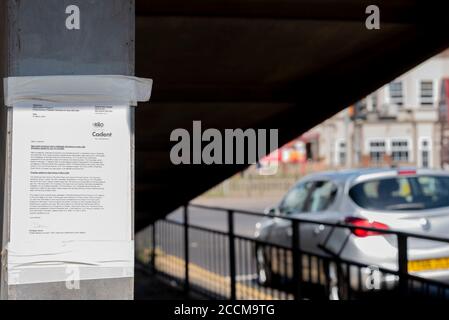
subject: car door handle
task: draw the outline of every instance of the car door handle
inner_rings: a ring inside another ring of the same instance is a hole
[[[325,230],[325,226],[321,224],[321,225],[315,227],[314,231],[314,235],[318,235]]]
[[[293,232],[291,228],[290,228],[288,229],[287,230],[287,235],[288,237],[292,237]]]

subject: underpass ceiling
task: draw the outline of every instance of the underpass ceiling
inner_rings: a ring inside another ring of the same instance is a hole
[[[279,128],[281,143],[285,143],[418,64],[449,46],[448,24],[448,19],[443,16],[444,10],[439,3],[400,0],[378,1],[381,12],[381,30],[367,30],[365,26],[365,7],[372,3],[364,1],[323,1],[248,0],[208,1],[192,0],[187,3],[176,0],[154,1],[137,0],[136,75],[155,79],[152,103],[138,107],[136,117],[136,227],[141,228],[241,170],[242,166],[173,166],[170,161],[170,133],[177,128],[185,128],[191,131],[193,120],[201,120],[204,128]]]

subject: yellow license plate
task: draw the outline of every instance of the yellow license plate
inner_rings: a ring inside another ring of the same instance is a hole
[[[427,271],[434,270],[438,270],[449,269],[449,258],[439,258],[437,259],[420,260],[410,261],[408,263],[408,271],[411,272]]]

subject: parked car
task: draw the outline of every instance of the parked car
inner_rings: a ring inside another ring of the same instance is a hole
[[[306,253],[302,257],[303,277],[306,282],[312,278],[311,270],[327,281],[319,281],[318,285],[328,286],[327,294],[333,299],[343,298],[351,290],[365,291],[375,289],[395,288],[399,279],[396,275],[378,271],[383,269],[398,270],[398,245],[396,236],[358,229],[352,230],[324,225],[338,223],[384,230],[388,229],[447,238],[449,229],[449,174],[443,171],[405,168],[403,169],[364,169],[312,174],[299,181],[285,196],[278,207],[267,209],[266,213],[275,216],[266,218],[256,225],[256,255],[259,283],[266,285],[271,285],[280,279],[291,278],[291,257],[280,258],[267,243],[290,248],[292,244],[292,232],[291,221],[282,218],[295,218],[316,222],[314,223],[300,223],[299,234],[301,252]],[[443,282],[449,282],[449,243],[409,238],[408,243],[409,274]],[[356,262],[364,266],[355,270],[344,268],[339,259]],[[373,288],[372,276],[378,276],[378,286]],[[318,261],[316,265],[312,266],[314,259]]]

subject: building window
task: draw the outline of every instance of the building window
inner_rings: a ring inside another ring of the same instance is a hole
[[[429,168],[430,164],[429,157],[429,151],[427,150],[423,150],[422,153],[422,167],[425,168]]]
[[[404,139],[399,139],[401,140],[392,140],[391,147],[391,154],[393,162],[401,163],[405,162],[409,162],[409,157],[410,153],[409,148],[409,143],[408,141]]]
[[[433,81],[421,81],[420,86],[420,99],[421,105],[428,106],[430,106],[434,104],[434,90]]]
[[[371,106],[373,111],[376,111],[378,107],[378,100],[377,95],[376,93],[371,95]]]
[[[395,81],[395,82],[390,83],[389,88],[390,93],[390,97],[391,103],[396,105],[403,106],[403,83],[399,81]]]
[[[307,142],[306,145],[306,157],[307,161],[314,161],[318,160],[319,156],[319,151],[318,146],[319,148],[318,141],[313,140],[315,141]]]
[[[337,143],[337,165],[341,166],[345,166],[346,165],[347,157],[346,143],[345,141],[341,141]]]
[[[431,164],[431,158],[430,160],[431,154],[431,146],[430,139],[422,139],[420,145],[421,160],[421,164],[420,164],[422,168],[430,168]]]
[[[374,140],[369,143],[370,161],[375,164],[379,164],[383,163],[385,154],[386,154],[386,145],[385,141],[381,140]]]

